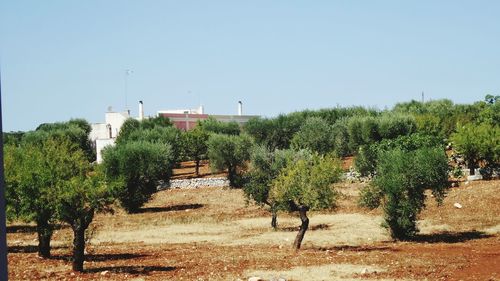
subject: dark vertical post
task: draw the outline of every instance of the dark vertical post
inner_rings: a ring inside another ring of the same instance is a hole
[[[1,90],[1,73],[0,76],[0,280],[8,280],[7,267],[7,251],[6,228],[6,212],[5,189],[4,173],[3,154],[3,136],[2,119],[2,115]]]

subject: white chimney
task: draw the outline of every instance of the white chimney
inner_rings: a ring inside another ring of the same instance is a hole
[[[204,114],[204,109],[203,105],[200,105],[198,109],[198,114]]]
[[[242,114],[242,102],[240,101],[238,101],[238,115],[241,116]]]
[[[143,102],[141,101],[139,101],[139,120],[141,120],[141,122],[144,118],[144,109]]]

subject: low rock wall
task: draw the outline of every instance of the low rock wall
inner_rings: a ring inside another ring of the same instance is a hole
[[[167,183],[163,183],[158,186],[158,190],[169,189],[193,189],[205,187],[224,187],[229,186],[229,180],[224,177],[219,177],[217,178],[203,178],[183,179],[171,180]]]

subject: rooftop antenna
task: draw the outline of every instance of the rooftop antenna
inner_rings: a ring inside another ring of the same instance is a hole
[[[125,104],[125,109],[128,110],[128,98],[127,100],[128,92],[128,78],[133,72],[133,70],[127,69],[125,69],[124,78],[124,86]]]

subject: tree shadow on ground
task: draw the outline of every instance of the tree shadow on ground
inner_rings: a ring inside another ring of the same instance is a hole
[[[326,230],[330,228],[331,227],[327,224],[317,224],[319,225],[314,225],[308,228],[309,231],[322,230]],[[280,227],[277,229],[281,231],[292,232],[299,231],[300,227],[301,226],[295,226],[291,227]]]
[[[34,245],[14,245],[12,246],[8,246],[8,253],[34,253],[38,252],[38,246]],[[62,246],[51,246],[51,250],[56,249],[61,249],[66,248],[68,247]]]
[[[465,231],[463,232],[445,232],[429,234],[417,234],[413,239],[409,240],[415,242],[430,243],[458,243],[473,240],[488,238],[493,236],[480,231]]]
[[[202,208],[205,205],[201,204],[185,204],[181,205],[176,205],[165,207],[148,207],[139,209],[136,213],[149,213],[162,212],[179,211]]]
[[[85,273],[95,273],[107,271],[115,273],[141,274],[148,274],[151,272],[166,272],[175,270],[178,268],[168,266],[164,267],[160,266],[112,266],[108,267],[90,268],[84,270]]]
[[[121,254],[86,254],[85,257],[85,261],[99,262],[110,261],[122,260],[133,259],[145,257],[148,255],[140,254],[133,254],[123,253]],[[50,258],[52,259],[70,261],[72,257],[71,255],[55,255]]]
[[[37,230],[35,225],[12,225],[6,227],[6,232],[9,233],[36,233]],[[54,224],[56,225],[53,225],[53,230],[59,230],[65,227],[69,227],[66,225],[58,224]]]
[[[359,252],[363,252],[382,251],[387,251],[398,252],[399,250],[389,246],[371,246],[361,245],[357,246],[349,245],[339,245],[341,246],[325,247],[317,247],[314,249],[321,251],[342,251]]]

